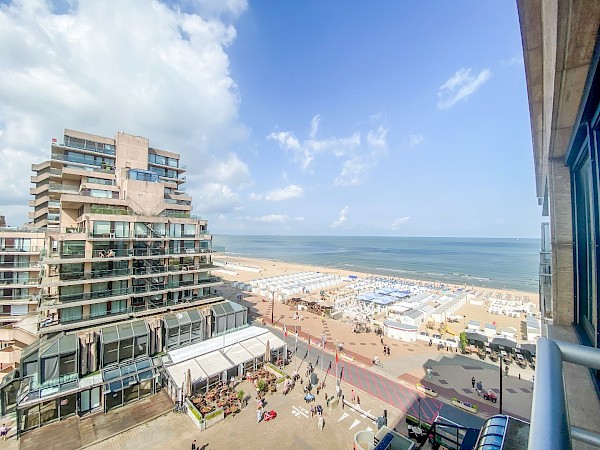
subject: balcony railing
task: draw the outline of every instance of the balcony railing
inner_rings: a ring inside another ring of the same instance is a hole
[[[89,271],[79,272],[64,272],[60,274],[60,280],[84,280],[97,278],[118,277],[123,276],[127,276],[132,274],[131,270],[127,268],[118,268],[120,269],[100,270]]]
[[[528,448],[530,450],[572,450],[572,439],[600,448],[600,434],[595,431],[586,430],[572,425],[569,421],[563,371],[563,361],[594,369],[600,370],[600,349],[559,341],[554,341],[547,338],[541,338],[537,341],[535,380]]]
[[[0,251],[5,252],[37,252],[41,251],[44,247],[32,246],[0,246]]]

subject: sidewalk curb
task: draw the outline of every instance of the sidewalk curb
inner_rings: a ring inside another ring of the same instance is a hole
[[[131,430],[139,426],[150,422],[171,412],[171,409],[166,411],[155,415],[138,423],[105,437],[96,440],[88,444],[81,446],[80,449],[90,448],[91,447],[114,437]]]

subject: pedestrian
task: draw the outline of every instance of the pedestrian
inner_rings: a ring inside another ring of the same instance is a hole
[[[344,411],[345,407],[345,397],[343,393],[342,395],[342,408]]]
[[[476,380],[474,376],[473,376],[471,380],[473,390],[475,388]]]
[[[360,398],[358,395],[356,398],[356,402],[357,406],[361,407],[360,406]]]
[[[8,428],[4,422],[3,424],[0,428],[0,438],[1,436],[3,440],[6,440],[8,431]]]
[[[429,341],[429,346],[431,347],[433,344],[433,342],[431,338]]]
[[[427,371],[427,376],[428,380],[431,380],[432,378],[432,371],[431,367],[428,367],[426,371]]]
[[[478,396],[480,396],[482,392],[483,388],[482,382],[480,381],[478,381],[477,384],[477,390]]]
[[[322,431],[324,427],[324,419],[322,415],[320,415],[318,421],[318,427],[320,431]]]
[[[257,410],[257,423],[259,423],[262,419],[262,409],[259,407]]]
[[[320,391],[320,387],[318,386],[317,385],[316,392],[317,397],[318,396]]]
[[[381,343],[383,346],[383,335],[381,338]]]
[[[355,398],[356,398],[354,390],[352,388],[351,395],[351,402],[353,403],[355,402]],[[532,382],[533,384],[533,379]]]
[[[197,448],[196,440],[193,440],[191,447],[191,450],[197,450],[198,446]]]
[[[505,373],[505,377],[508,377],[509,368],[508,365],[505,365],[505,370],[504,368]]]

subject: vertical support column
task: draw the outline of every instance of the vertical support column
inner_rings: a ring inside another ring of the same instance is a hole
[[[573,240],[571,190],[571,180],[570,169],[566,166],[563,158],[549,159],[549,186],[552,257],[552,312],[555,325],[570,325],[576,318],[575,303],[573,299],[574,293]]]

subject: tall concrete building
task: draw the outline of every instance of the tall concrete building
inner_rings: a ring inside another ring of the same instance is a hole
[[[517,0],[522,39],[530,111],[537,194],[543,217],[540,259],[540,279],[541,313],[545,323],[545,337],[538,341],[535,386],[528,448],[552,449],[581,448],[600,445],[600,407],[599,403],[600,335],[600,271],[600,166],[600,72],[598,65],[600,54],[600,2],[593,0]]]
[[[0,328],[0,372],[0,413],[16,411],[19,433],[76,414],[82,415],[98,409],[108,411],[166,388],[173,399],[178,398],[189,369],[195,388],[207,390],[221,381],[254,369],[264,362],[267,341],[275,358],[283,351],[284,343],[267,330],[248,326],[247,309],[221,297],[222,280],[211,275],[213,250],[206,220],[191,215],[191,199],[183,188],[185,169],[178,154],[150,147],[148,139],[119,132],[114,139],[66,129],[62,139],[52,139],[50,160],[33,165],[31,225],[21,228],[0,228],[0,320],[5,326]],[[219,353],[224,342],[237,348],[226,355]]]

